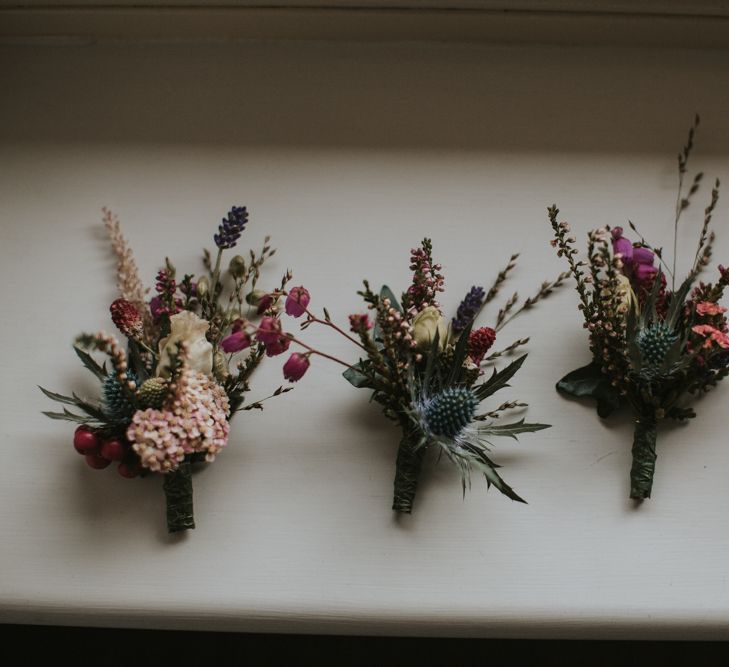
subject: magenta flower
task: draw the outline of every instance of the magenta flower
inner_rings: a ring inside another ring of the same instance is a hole
[[[276,356],[286,351],[290,345],[290,339],[283,333],[279,338],[272,342],[264,344],[266,349],[266,355],[269,357]]]
[[[257,308],[257,314],[262,314],[268,310],[272,306],[274,299],[272,295],[266,294],[260,298]]]
[[[307,354],[293,353],[286,362],[283,367],[283,371],[285,379],[291,382],[295,382],[301,379],[308,369],[310,365],[309,359]]]
[[[298,317],[304,314],[310,301],[310,294],[307,289],[302,286],[295,287],[290,290],[285,303],[285,310],[287,314],[294,317]]]
[[[257,340],[265,344],[274,343],[281,337],[282,333],[281,323],[276,317],[270,316],[266,316],[261,319],[256,335]]]
[[[623,236],[623,227],[616,227],[611,231],[612,239],[613,252],[621,255],[624,264],[628,265],[632,262],[634,250],[632,242]]]
[[[642,247],[635,247],[633,250],[633,261],[638,264],[647,265],[652,266],[654,261],[655,255],[653,251],[648,248],[640,246]]]
[[[250,347],[251,343],[251,338],[249,334],[243,330],[239,330],[235,331],[223,339],[220,344],[222,349],[227,353],[236,353]]]
[[[262,318],[260,325],[256,334],[256,339],[266,347],[266,355],[270,357],[280,354],[286,351],[290,344],[290,339],[282,330],[281,324],[278,318],[271,316],[267,316]]]

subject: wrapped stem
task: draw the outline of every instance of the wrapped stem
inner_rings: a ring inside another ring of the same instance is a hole
[[[397,512],[408,514],[412,513],[412,506],[416,493],[420,471],[425,451],[424,447],[417,448],[418,439],[410,433],[405,433],[399,445],[396,463],[396,471],[394,483],[394,497],[392,509]]]
[[[164,475],[164,488],[166,499],[166,510],[168,533],[175,533],[195,528],[193,509],[193,489],[191,471],[191,465],[189,461],[183,461],[177,469]]]
[[[630,497],[634,499],[645,499],[650,498],[655,468],[656,452],[657,424],[655,418],[642,416],[636,421],[632,451],[633,458],[631,472],[631,488]]]

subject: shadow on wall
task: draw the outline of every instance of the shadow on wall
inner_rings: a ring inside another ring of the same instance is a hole
[[[5,97],[0,112],[0,141],[216,143],[237,146],[329,147],[521,150],[662,152],[674,145],[697,110],[712,130],[702,149],[717,153],[729,151],[729,134],[721,128],[729,99],[726,75],[729,70],[729,52],[656,49],[448,46],[433,44],[368,45],[362,44],[238,43],[211,45],[16,46],[0,48],[0,83]]]

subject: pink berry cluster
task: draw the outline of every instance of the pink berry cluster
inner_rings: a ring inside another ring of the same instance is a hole
[[[82,425],[76,429],[73,441],[74,447],[79,454],[85,457],[86,464],[95,469],[103,469],[109,466],[113,462],[118,462],[117,471],[122,477],[133,478],[139,475],[141,468],[138,457],[127,440],[119,437],[104,437],[98,432],[86,426]]]

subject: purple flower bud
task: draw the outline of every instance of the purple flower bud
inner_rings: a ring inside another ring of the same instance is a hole
[[[276,342],[281,337],[282,331],[280,321],[275,317],[271,316],[267,316],[262,318],[256,334],[256,340],[265,344],[271,344]]]
[[[623,230],[622,227],[616,227],[611,231],[613,251],[616,254],[620,254],[625,265],[632,263],[634,250],[632,242],[622,235]]]
[[[221,341],[221,348],[227,353],[235,353],[247,348],[251,345],[251,339],[249,334],[242,330],[236,330]]]
[[[301,379],[308,369],[310,365],[308,354],[293,353],[286,362],[283,367],[283,371],[285,379],[291,382],[295,382]]]
[[[641,282],[650,278],[657,273],[657,269],[651,265],[642,263],[636,266],[635,271],[635,276],[637,280]]]
[[[307,289],[302,286],[295,287],[290,290],[285,303],[285,310],[287,314],[294,317],[298,317],[304,314],[310,301],[310,295]]]
[[[637,247],[633,249],[633,260],[638,264],[643,265],[647,265],[652,266],[654,261],[655,255],[653,251],[645,247]]]

